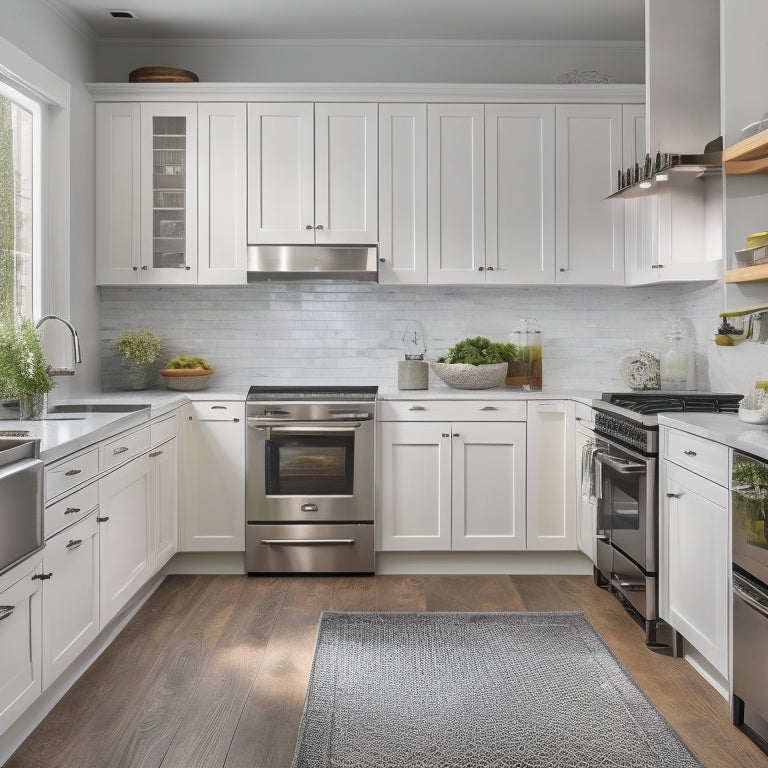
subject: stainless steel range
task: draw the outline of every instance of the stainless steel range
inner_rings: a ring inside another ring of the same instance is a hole
[[[677,635],[659,618],[657,573],[658,561],[658,414],[669,412],[737,412],[742,395],[688,392],[657,392],[607,393],[591,403],[595,410],[594,431],[601,445],[595,455],[598,480],[597,521],[597,537],[595,579],[600,586],[606,586],[619,597],[643,626],[647,645],[654,650],[677,655],[681,650]]]
[[[247,437],[246,448],[246,568],[249,574],[270,573],[374,573],[374,505],[375,401],[378,387],[356,387],[251,387],[246,402]]]

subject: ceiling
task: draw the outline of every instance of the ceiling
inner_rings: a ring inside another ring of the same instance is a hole
[[[417,40],[642,41],[644,36],[644,0],[213,0],[118,0],[126,5],[114,5],[104,0],[45,0],[53,7],[84,22],[98,38],[227,39],[394,39]],[[113,18],[108,10],[131,10],[136,19]]]

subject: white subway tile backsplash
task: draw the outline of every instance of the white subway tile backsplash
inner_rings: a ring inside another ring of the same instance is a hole
[[[403,358],[401,336],[409,319],[418,320],[424,325],[428,359],[435,359],[462,337],[480,335],[503,340],[526,317],[536,318],[543,334],[544,386],[605,390],[625,387],[618,374],[619,358],[642,347],[661,350],[666,317],[675,313],[687,319],[692,342],[699,348],[703,377],[720,299],[720,287],[715,284],[674,284],[635,288],[519,287],[479,286],[381,286],[373,284],[311,282],[211,287],[102,287],[102,384],[106,389],[120,386],[119,364],[109,344],[123,329],[149,326],[164,337],[167,358],[183,353],[202,355],[215,367],[213,386],[243,388],[260,380],[280,380],[286,384],[375,384],[396,387],[397,361]],[[430,376],[431,386],[441,385],[436,377]]]

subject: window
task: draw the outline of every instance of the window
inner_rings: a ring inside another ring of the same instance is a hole
[[[40,262],[39,229],[40,208],[39,204],[40,106],[36,103],[10,87],[0,83],[0,322],[11,322],[23,318],[33,318],[40,303]]]

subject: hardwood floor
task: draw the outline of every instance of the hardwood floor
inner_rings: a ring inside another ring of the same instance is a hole
[[[6,768],[288,768],[291,764],[320,613],[325,610],[449,611],[540,610],[582,610],[644,691],[707,768],[768,768],[768,758],[730,724],[727,703],[684,661],[648,652],[641,633],[615,598],[594,586],[590,577],[528,576],[392,576],[327,578],[250,578],[243,576],[174,576],[167,578],[131,622],[10,759]]]

